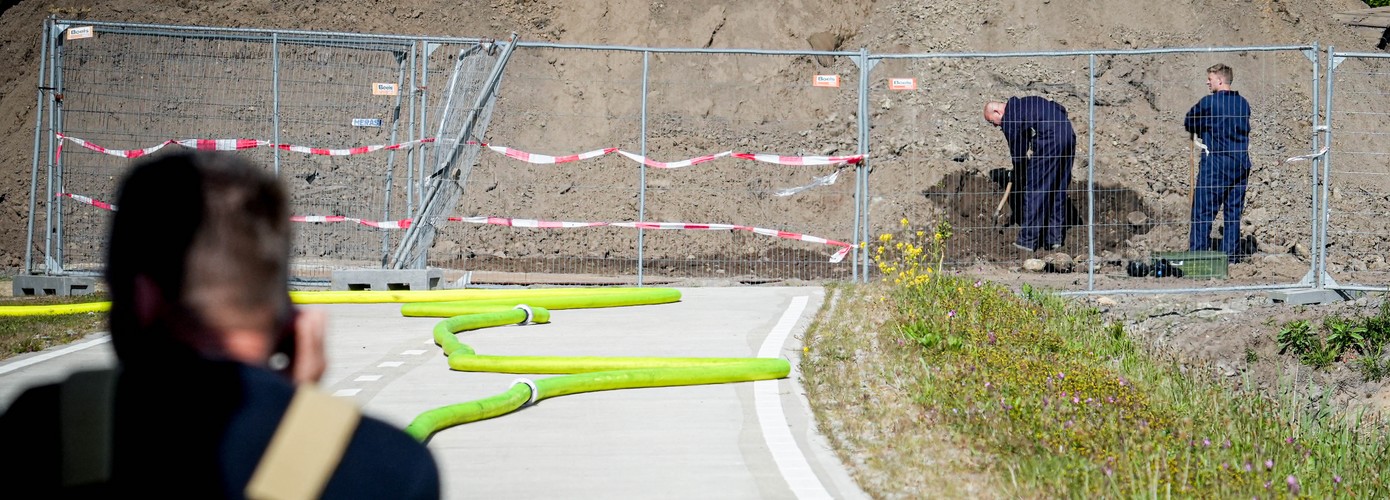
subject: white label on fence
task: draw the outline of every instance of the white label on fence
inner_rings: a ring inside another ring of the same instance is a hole
[[[352,121],[352,126],[357,127],[381,127],[384,121],[380,119],[360,118],[354,118]]]
[[[93,26],[82,26],[80,27],[73,27],[68,29],[65,34],[65,40],[75,40],[79,39],[92,38],[95,34]]]
[[[840,87],[840,79],[839,75],[814,75],[813,87]]]
[[[889,90],[913,90],[917,89],[917,82],[915,78],[889,78]]]
[[[373,88],[372,93],[375,95],[394,96],[398,94],[397,84],[391,83],[373,83]]]

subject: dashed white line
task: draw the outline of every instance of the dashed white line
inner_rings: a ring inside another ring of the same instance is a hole
[[[800,499],[828,499],[832,498],[812,469],[793,437],[782,407],[778,380],[763,380],[754,382],[755,405],[762,433],[781,474],[796,497]],[[757,357],[778,358],[783,345],[808,303],[808,296],[798,296],[793,298],[791,303],[760,348]]]
[[[357,388],[352,389],[343,389],[336,391],[332,394],[335,397],[351,397],[356,395],[363,389]]]
[[[111,337],[108,335],[103,337],[73,345],[64,348],[53,352],[38,355],[3,366],[0,366],[0,375],[13,371],[61,356],[86,349],[94,346],[110,342]]]
[[[379,380],[383,377],[380,375],[362,375],[353,380],[356,382],[374,382]]]
[[[414,349],[410,350],[402,351],[401,355],[416,356],[424,354],[427,350],[419,349]]]
[[[387,368],[393,368],[402,366],[404,362],[396,361],[390,361],[381,363],[376,367]]]

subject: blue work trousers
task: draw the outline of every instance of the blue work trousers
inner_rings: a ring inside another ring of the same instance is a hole
[[[1223,214],[1223,229],[1220,249],[1232,260],[1236,260],[1240,235],[1240,224],[1251,165],[1248,154],[1228,154],[1219,153],[1205,155],[1201,161],[1194,195],[1189,244],[1189,251],[1200,251],[1211,250],[1210,235],[1212,223],[1218,208]]]
[[[1074,141],[1055,148],[1036,146],[1038,150],[1053,153],[1045,156],[1035,153],[1030,159],[1023,175],[1025,189],[1022,194],[1022,222],[1017,241],[1018,245],[1037,250],[1040,236],[1045,244],[1043,249],[1061,245],[1065,242],[1064,227],[1066,220],[1067,189],[1070,183],[1074,161]]]

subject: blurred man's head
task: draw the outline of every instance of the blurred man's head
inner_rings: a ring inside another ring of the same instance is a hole
[[[267,355],[291,319],[287,291],[287,273],[290,236],[287,197],[275,178],[257,166],[230,153],[183,152],[142,161],[123,178],[109,240],[106,277],[112,297],[110,326],[117,355],[127,365],[191,354],[213,359],[240,359]]]
[[[992,101],[986,103],[984,107],[984,119],[988,122],[996,126],[1000,125],[1006,109],[1006,104],[1002,102]]]

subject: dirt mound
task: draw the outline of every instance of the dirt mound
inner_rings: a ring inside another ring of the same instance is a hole
[[[1361,6],[1356,0],[1229,2],[1201,1],[1155,9],[1140,0],[1104,2],[1065,0],[1038,3],[986,2],[932,3],[902,1],[802,2],[794,10],[777,3],[708,1],[680,2],[595,1],[496,1],[474,9],[436,0],[310,3],[251,0],[230,3],[181,0],[132,1],[118,0],[94,6],[82,2],[25,0],[2,12],[0,27],[0,116],[8,117],[0,135],[0,268],[14,273],[22,258],[35,104],[39,31],[43,17],[158,23],[462,36],[504,36],[515,31],[528,40],[661,46],[807,49],[813,36],[837,41],[842,49],[865,47],[874,52],[994,51],[1213,45],[1293,44],[1316,41],[1341,47],[1371,47],[1375,41],[1332,20],[1329,14]],[[779,150],[852,150],[853,144],[799,144],[795,130],[775,132],[778,122],[800,124],[832,114],[824,110],[802,109],[767,124],[765,139],[752,144]],[[1012,66],[978,72],[978,84],[1003,92],[1067,92],[1066,85],[1037,87],[1036,75]],[[883,131],[885,145],[874,145],[879,155],[907,154],[926,145],[917,138],[924,131],[890,116],[876,117],[875,129]],[[1144,79],[1160,76],[1136,62],[1107,63],[1106,71],[1132,83],[1114,99],[1153,99],[1153,91],[1145,92]],[[958,144],[975,158],[988,157],[986,150],[998,150],[997,137],[975,137],[972,130],[955,130],[935,142]],[[881,168],[874,174],[876,186],[920,186],[919,172]],[[562,82],[550,89],[540,88],[527,99],[561,103],[570,98]],[[932,94],[932,101],[977,101],[975,90],[954,88]],[[605,61],[600,53],[567,53],[572,68]],[[695,100],[674,111],[697,115],[721,104]],[[530,127],[498,120],[496,130],[519,138]],[[797,228],[842,239],[847,231],[838,226]],[[896,220],[903,211],[875,207],[875,223]],[[807,61],[788,59],[786,68],[757,69],[772,75],[791,68],[800,73]],[[657,117],[650,137],[658,145],[666,136]],[[1100,132],[1127,138],[1126,122]],[[1126,187],[1148,193],[1155,186],[1141,185]],[[688,143],[691,136],[678,134],[669,140]],[[1104,181],[1125,184],[1113,174]],[[721,146],[740,140],[732,134]],[[853,68],[846,60],[834,64]]]
[[[997,181],[980,174],[953,173],[921,194],[934,204],[953,228],[953,238],[947,250],[947,260],[958,263],[970,263],[974,258],[990,262],[1018,260],[1021,254],[1012,244],[1016,241],[1020,215],[1016,209],[1019,203],[1019,194],[1010,190],[1009,200],[1004,200],[1005,191]],[[1140,196],[1132,190],[1117,186],[1098,185],[1094,190],[1096,220],[1109,221],[1128,220],[1128,224],[1098,224],[1095,233],[1097,254],[1119,255],[1132,237],[1147,233],[1151,226],[1146,219],[1131,214],[1145,214],[1149,212]],[[1086,212],[1087,192],[1084,182],[1073,182],[1069,188],[1066,206],[1065,245],[1057,250],[1064,253],[1086,255],[1086,220],[1093,215]],[[996,221],[996,209],[1000,215]]]

